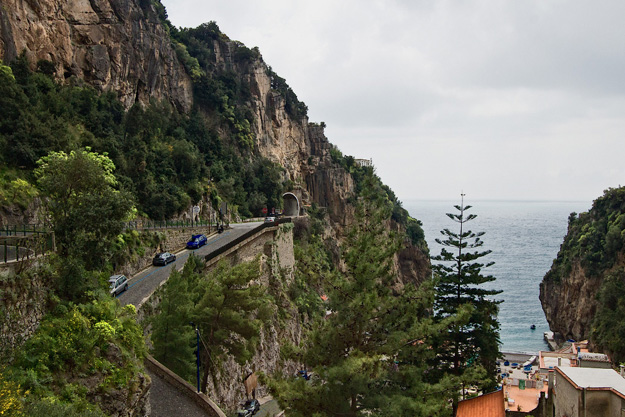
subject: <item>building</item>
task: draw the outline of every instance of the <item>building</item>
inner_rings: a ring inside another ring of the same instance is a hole
[[[504,393],[502,389],[494,392],[478,396],[470,399],[459,401],[457,410],[456,417],[505,417],[506,415],[504,405]]]
[[[579,367],[590,368],[594,368],[611,369],[611,363],[609,358],[607,355],[599,353],[583,352],[578,352],[578,361]]]
[[[364,167],[373,167],[372,159],[355,159],[355,161],[359,166]]]
[[[587,340],[580,342],[575,342],[557,351],[549,352],[539,351],[539,368],[541,373],[546,374],[551,369],[569,367],[600,368],[607,369],[611,369],[611,363],[609,357],[605,354],[589,352]]]
[[[625,417],[625,378],[612,369],[605,369],[574,367],[555,367],[555,380],[552,394],[554,417]]]

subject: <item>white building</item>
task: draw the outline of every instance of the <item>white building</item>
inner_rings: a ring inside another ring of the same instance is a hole
[[[611,369],[605,369],[574,367],[555,367],[555,381],[553,391],[553,401],[554,417],[625,417],[625,379],[617,372]]]

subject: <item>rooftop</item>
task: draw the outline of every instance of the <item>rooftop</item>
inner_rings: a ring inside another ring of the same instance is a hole
[[[578,388],[603,389],[611,389],[616,391],[625,397],[625,378],[621,377],[619,373],[611,369],[583,368],[560,368],[556,368],[557,372],[565,377]]]
[[[458,403],[458,407],[456,417],[505,417],[504,400],[504,395],[503,390],[499,390],[492,393],[485,394],[471,399],[463,400]]]
[[[540,351],[539,354],[539,365],[540,369],[553,369],[556,367],[577,367],[577,356],[575,353],[563,352],[552,352]]]
[[[599,353],[581,352],[579,353],[578,354],[578,358],[581,360],[599,362],[610,362],[609,358],[607,355]]]

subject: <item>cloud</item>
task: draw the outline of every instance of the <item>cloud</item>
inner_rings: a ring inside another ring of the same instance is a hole
[[[625,37],[622,27],[625,3],[617,0],[582,1],[534,0],[493,2],[484,0],[384,0],[292,2],[284,0],[229,1],[165,0],[171,21],[178,26],[193,26],[214,19],[226,34],[251,46],[259,46],[266,62],[290,84],[300,99],[307,103],[312,121],[326,121],[328,138],[346,153],[373,159],[383,180],[395,190],[401,199],[455,197],[459,188],[472,186],[481,198],[595,199],[606,187],[618,185],[624,173],[618,159],[625,151],[624,131],[625,85],[621,79],[625,69]]]

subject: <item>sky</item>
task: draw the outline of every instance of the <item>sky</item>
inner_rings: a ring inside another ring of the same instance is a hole
[[[372,158],[378,175],[394,190],[400,200],[431,199],[457,199],[461,191],[474,200],[545,200],[590,201],[600,196],[605,189],[625,183],[625,4],[622,0],[340,0],[295,1],[291,0],[163,0],[173,25],[190,28],[215,20],[223,33],[249,47],[258,46],[265,62],[291,86],[300,100],[308,105],[310,122],[326,122],[326,137],[345,154],[367,159]]]

